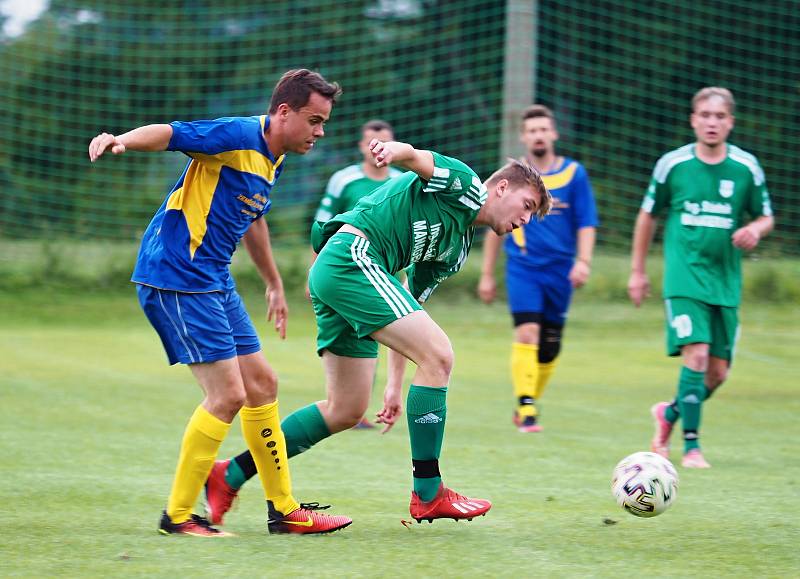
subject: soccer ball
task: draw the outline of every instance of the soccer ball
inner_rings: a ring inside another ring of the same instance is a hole
[[[669,460],[655,453],[649,452],[637,452],[626,457],[619,462],[614,469],[612,479],[612,492],[618,504],[631,514],[640,517],[654,517],[666,511],[676,499],[678,482],[677,472]]]

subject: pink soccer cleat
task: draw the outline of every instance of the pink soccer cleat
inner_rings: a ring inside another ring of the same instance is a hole
[[[665,411],[670,406],[670,402],[659,402],[651,407],[651,413],[655,422],[655,432],[651,444],[651,451],[665,458],[669,457],[669,440],[674,424],[665,419]]]
[[[706,469],[712,466],[707,462],[699,449],[693,449],[685,453],[682,459],[682,466],[686,468]]]

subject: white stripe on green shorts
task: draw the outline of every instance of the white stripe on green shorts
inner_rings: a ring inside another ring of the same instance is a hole
[[[389,281],[385,273],[376,265],[372,261],[370,257],[366,255],[366,251],[369,246],[369,241],[361,237],[357,237],[351,247],[351,254],[353,259],[379,294],[389,306],[398,319],[412,312],[413,308],[408,303],[404,296]]]

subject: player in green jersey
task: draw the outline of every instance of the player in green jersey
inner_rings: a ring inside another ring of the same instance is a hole
[[[362,162],[348,166],[334,173],[330,179],[315,215],[315,221],[325,223],[336,215],[351,210],[360,199],[373,191],[389,179],[401,175],[401,171],[391,167],[376,167],[369,146],[373,138],[385,141],[393,140],[394,134],[392,126],[384,120],[374,119],[362,125],[358,148],[362,156]],[[257,474],[257,469],[250,450],[246,450],[235,457],[215,462],[209,475],[210,483],[206,485],[206,504],[209,518],[214,525],[222,523],[224,515],[230,508],[240,489],[246,482]],[[375,426],[363,416],[355,428],[371,429]],[[402,380],[403,369],[398,368],[397,372],[388,374],[390,379]],[[308,284],[305,285],[306,298],[310,299]],[[317,254],[311,249],[311,265]]]
[[[727,379],[738,334],[738,310],[741,294],[741,251],[753,249],[775,225],[763,170],[754,156],[726,141],[734,125],[734,100],[730,90],[718,87],[705,87],[694,95],[692,102],[691,124],[697,141],[664,155],[657,163],[635,225],[628,294],[637,307],[649,292],[649,281],[645,270],[646,258],[656,225],[655,215],[663,209],[667,213],[664,238],[664,296],[666,312],[667,349],[670,356],[681,356],[682,364],[675,401],[658,403],[651,410],[657,426],[651,449],[663,456],[669,455],[669,435],[679,417],[682,421],[684,440],[683,467],[706,468],[710,466],[701,453],[699,443],[702,403]]]
[[[441,484],[438,461],[443,439],[446,414],[446,394],[454,357],[448,337],[420,306],[440,282],[459,271],[470,250],[476,225],[486,225],[503,235],[550,211],[551,198],[536,170],[523,162],[512,161],[497,171],[483,184],[471,168],[460,161],[403,143],[373,140],[369,147],[378,168],[394,163],[410,171],[389,181],[358,202],[354,209],[313,227],[312,246],[319,254],[310,271],[309,285],[318,327],[317,348],[325,369],[327,398],[295,411],[282,422],[290,457],[302,452],[335,433],[351,428],[363,416],[370,398],[379,342],[389,347],[389,365],[396,370],[409,358],[417,367],[406,401],[413,465],[413,490],[410,511],[415,520],[443,518],[470,519],[488,512],[491,502],[462,496]],[[390,428],[402,413],[402,398],[400,382],[388,381],[378,421]],[[403,269],[407,271],[407,287],[393,275]],[[225,488],[209,478],[209,485]]]
[[[368,146],[373,139],[388,141],[394,140],[394,131],[390,123],[380,119],[374,119],[365,123],[361,128],[361,138],[357,144],[363,160],[357,164],[350,165],[334,173],[329,180],[314,218],[316,222],[325,223],[338,214],[351,210],[359,200],[372,192],[389,179],[401,175],[402,171],[389,166],[377,167]],[[362,429],[371,429],[375,427],[365,416],[354,427]],[[312,266],[317,254],[312,249],[311,262]],[[310,292],[306,283],[306,297],[310,300]],[[398,378],[402,380],[402,372]]]

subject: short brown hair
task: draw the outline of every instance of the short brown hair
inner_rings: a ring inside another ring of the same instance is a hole
[[[729,89],[722,87],[706,87],[699,90],[693,97],[691,102],[693,113],[698,103],[713,97],[717,96],[723,99],[728,108],[731,115],[733,115],[735,110],[735,101],[731,91]]]
[[[335,103],[337,98],[342,92],[340,86],[336,83],[329,83],[319,73],[305,69],[294,69],[284,73],[274,88],[270,103],[269,114],[274,114],[280,104],[285,103],[293,110],[297,110],[307,104],[312,93],[317,93]]]
[[[542,117],[549,118],[555,127],[555,117],[551,109],[544,105],[538,104],[533,104],[525,109],[522,114],[521,118],[523,126],[526,120],[533,118],[538,118]]]
[[[391,124],[385,120],[379,119],[372,119],[363,124],[361,128],[361,132],[363,133],[367,131],[381,131],[385,130],[391,132],[394,136],[394,130]]]
[[[545,185],[538,171],[531,165],[525,162],[518,160],[509,158],[507,163],[491,175],[486,183],[493,183],[502,179],[508,180],[510,186],[515,188],[520,187],[529,186],[540,193],[541,199],[539,204],[536,209],[535,213],[540,220],[546,216],[550,211],[552,204],[552,197]]]

